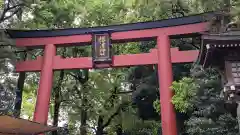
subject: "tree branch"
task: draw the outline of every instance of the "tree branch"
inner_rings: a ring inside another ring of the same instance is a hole
[[[15,5],[11,7],[10,6],[11,2],[9,1],[8,1],[6,6],[4,3],[4,9],[1,15],[0,19],[0,23],[10,18],[19,12],[22,6],[24,6],[24,3],[22,3]],[[11,10],[13,9],[17,9],[13,12],[12,13],[12,14],[8,16],[6,16],[6,13],[10,11]]]
[[[92,127],[88,124],[87,123],[87,127],[93,129],[96,133],[97,129],[96,128]]]
[[[0,23],[4,21],[4,18],[6,14],[6,10],[4,9],[1,15],[0,19]]]
[[[77,79],[81,84],[85,84],[89,79],[89,74],[88,76],[89,73],[87,72],[90,72],[86,69],[84,70],[81,72],[82,71],[77,72],[77,73],[76,77],[77,75]]]
[[[122,105],[119,105],[119,106],[115,113],[114,113],[109,117],[107,121],[103,126],[103,128],[109,125],[113,118],[119,114],[122,107]]]
[[[71,73],[66,73],[69,75],[73,77],[77,80],[78,80],[78,76],[75,75]]]
[[[10,6],[11,1],[9,0],[7,2],[7,6],[5,7],[8,7],[4,9],[6,10],[7,12]],[[6,2],[5,0],[3,1]]]
[[[133,90],[129,91],[121,91],[116,94],[126,94],[134,92]]]
[[[118,115],[123,107],[129,103],[130,102],[127,102],[120,104],[116,111],[114,112],[116,113],[114,113],[109,117],[107,121],[103,126],[103,128],[109,125],[114,117]]]
[[[55,88],[53,89],[58,89],[59,90],[61,86],[64,76],[64,70],[61,70],[60,73],[59,79]]]
[[[19,9],[15,10],[12,14],[8,16],[3,18],[3,20],[1,20],[2,22],[12,17],[20,11],[20,9],[19,11],[20,7]]]
[[[14,6],[10,7],[8,7],[7,11],[11,10],[18,7],[20,8],[20,7],[24,6],[24,3],[20,3],[22,4],[18,4]]]
[[[190,42],[192,43],[182,40],[184,39],[180,39],[183,44],[189,44],[197,49],[200,49],[200,47],[196,46],[194,43],[194,41]]]
[[[62,102],[66,103],[67,102],[73,102],[77,100],[62,100]]]

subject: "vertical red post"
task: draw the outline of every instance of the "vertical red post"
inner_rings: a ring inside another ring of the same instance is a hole
[[[56,54],[56,49],[55,45],[51,44],[47,44],[49,45],[45,45],[44,55],[43,60],[41,72],[41,74],[39,86],[37,97],[37,100],[34,115],[34,121],[46,124],[48,117],[49,105],[51,94],[52,85],[53,75],[53,61],[54,57]]]
[[[173,95],[170,87],[172,84],[173,79],[172,70],[171,56],[170,47],[170,40],[168,36],[166,35],[160,35],[162,36],[158,36],[157,40],[158,54],[158,69],[159,83],[160,97],[161,113],[162,131],[163,135],[177,135],[176,117],[173,105],[171,102],[172,96]]]

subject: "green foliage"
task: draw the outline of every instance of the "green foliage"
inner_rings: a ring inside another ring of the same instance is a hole
[[[218,134],[227,135],[236,135],[238,132],[237,122],[235,118],[234,118],[229,114],[226,113],[219,116],[217,120],[214,120],[210,118],[202,117],[192,117],[186,122],[187,128],[187,133],[190,135],[202,134],[207,135],[220,135]]]
[[[3,84],[0,84],[0,115],[13,115],[14,111],[15,96],[16,96],[14,91],[14,87],[10,86],[12,85],[9,86],[10,83],[11,85],[11,82],[7,81],[6,81],[8,85]]]
[[[14,71],[14,67],[13,66],[16,58],[13,52],[14,49],[10,46],[8,42],[5,42],[5,40],[2,40],[0,46],[0,94],[1,92],[0,101],[0,114],[7,114],[12,115],[14,112],[13,108],[14,108],[15,99],[16,93],[15,94],[16,86],[16,77],[17,75],[12,71]]]
[[[172,98],[172,103],[173,103],[176,110],[182,113],[185,113],[192,110],[194,106],[193,101],[193,100],[197,93],[199,86],[199,85],[194,82],[194,79],[185,77],[178,81],[174,81],[171,87],[174,93],[174,96]],[[160,112],[160,101],[158,100],[156,100],[153,105],[157,112]]]
[[[202,134],[207,135],[214,134],[223,134],[232,135],[237,133],[237,121],[235,117],[228,111],[235,111],[233,110],[226,110],[223,99],[220,96],[221,89],[222,89],[220,80],[220,76],[216,70],[212,69],[208,69],[204,70],[200,67],[197,66],[191,70],[191,77],[185,77],[178,81],[173,82],[172,88],[175,94],[172,99],[172,101],[177,111],[187,114],[191,118],[185,122],[186,133],[190,135]],[[155,108],[158,112],[160,109],[159,100],[155,100],[154,105]],[[224,129],[221,127],[225,127]]]
[[[237,123],[236,118],[235,118],[225,109],[223,100],[220,96],[221,88],[222,90],[220,79],[220,77],[217,71],[213,69],[208,69],[204,71],[200,68],[196,68],[192,70],[192,74],[195,79],[196,83],[198,83],[200,87],[199,88],[196,94],[197,94],[193,99],[194,109],[190,118],[186,123],[187,133],[191,135],[200,134],[213,135],[222,134],[237,134],[238,131],[236,127]]]
[[[238,0],[232,0],[232,6],[233,4],[232,8],[231,13],[233,17],[234,21],[239,21],[240,19],[240,1]]]
[[[35,108],[36,100],[36,95],[37,85],[35,84],[29,84],[31,85],[27,84],[29,85],[25,85],[23,92],[22,104],[21,113],[21,117],[26,118],[30,120],[33,119],[33,113]]]
[[[194,105],[192,103],[193,97],[195,97],[198,89],[199,88],[198,84],[196,84],[192,78],[188,78],[184,77],[183,79],[177,82],[175,81],[173,82],[172,87],[171,87],[174,92],[174,95],[172,99],[172,103],[173,103],[177,111],[178,110],[180,112],[185,113],[190,110],[192,110]]]
[[[128,135],[161,135],[161,123],[160,121],[150,120],[141,120],[137,115],[137,110],[133,107],[129,106],[122,114],[122,127],[124,131],[123,132]]]
[[[160,113],[161,108],[160,101],[161,100],[155,100],[153,104],[154,108],[156,111],[156,112]]]
[[[135,134],[140,135],[161,135],[161,124],[160,122],[152,121],[137,121],[133,122],[135,123],[134,127],[131,128],[127,127],[129,128],[125,130],[124,133],[130,135],[137,135]]]

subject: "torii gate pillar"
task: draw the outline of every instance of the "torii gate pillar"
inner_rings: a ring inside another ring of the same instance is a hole
[[[162,134],[165,135],[177,135],[176,118],[176,117],[173,105],[171,102],[172,96],[173,96],[172,91],[170,87],[172,84],[173,79],[172,74],[172,64],[171,60],[170,41],[168,35],[160,35],[162,36],[158,36],[157,40],[158,56],[158,70],[159,84],[160,96],[161,112],[162,130]]]
[[[39,86],[37,97],[37,100],[34,115],[34,121],[46,124],[48,119],[49,104],[50,102],[51,93],[53,77],[53,63],[54,57],[56,54],[56,49],[55,45],[51,44],[47,44],[49,45],[45,45],[43,61],[42,65],[40,81]]]

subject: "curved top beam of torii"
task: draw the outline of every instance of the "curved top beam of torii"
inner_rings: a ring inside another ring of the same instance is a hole
[[[9,36],[14,39],[17,47],[38,48],[43,48],[44,46],[53,44],[57,46],[80,45],[91,44],[92,38],[92,33],[105,32],[111,32],[111,42],[121,42],[138,41],[155,38],[163,35],[172,36],[170,37],[179,36],[188,36],[194,34],[199,34],[207,30],[209,22],[206,21],[214,16],[214,12],[200,14],[184,17],[162,20],[156,21],[117,25],[97,27],[83,28],[58,29],[54,30],[6,30]],[[154,48],[150,53],[140,54],[125,55],[113,56],[113,67],[130,66],[152,64],[156,64],[157,60],[157,53]],[[63,69],[86,68],[92,68],[92,61],[90,57],[76,58],[68,58],[64,59],[57,56],[54,57],[53,69],[56,70]],[[172,63],[191,62],[195,61],[198,56],[198,51],[194,50],[188,51],[180,51],[176,48],[171,48],[171,55]],[[40,56],[37,60],[18,62],[16,66],[16,71],[40,71],[41,69],[42,58]]]
[[[207,18],[211,18],[214,14],[214,12],[207,12],[209,13],[204,13],[190,16],[161,20],[156,21],[142,22],[127,24],[114,25],[97,27],[81,28],[57,29],[49,30],[19,30],[7,29],[6,31],[11,38],[16,40],[16,45],[20,47],[28,47],[32,46],[41,45],[40,46],[48,44],[65,44],[74,43],[91,42],[91,33],[102,32],[107,32],[107,31],[111,33],[111,37],[113,41],[122,40],[127,40],[149,38],[158,36],[160,34],[164,33],[168,35],[178,35],[196,33],[204,31],[203,26],[205,21],[206,23]],[[176,29],[182,30],[177,32]]]
[[[169,27],[184,25],[201,23],[214,16],[214,12],[209,12],[205,13],[199,14],[189,16],[176,18],[153,21],[143,22],[124,24],[105,26],[94,27],[82,28],[78,28],[58,29],[38,30],[18,30],[8,29],[7,31],[11,38],[32,38],[49,37],[66,36],[79,35],[90,34],[96,32],[102,32],[109,31],[113,33],[117,32],[130,31],[142,30]]]

